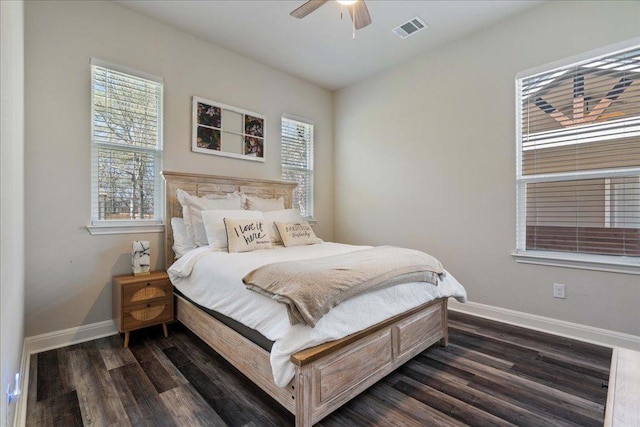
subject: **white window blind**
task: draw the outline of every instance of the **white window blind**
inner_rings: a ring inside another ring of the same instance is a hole
[[[162,80],[95,60],[91,61],[92,80],[92,225],[119,224],[157,224],[162,222],[163,209],[162,184],[160,175],[162,163],[162,131],[163,87]]]
[[[517,79],[518,132],[517,145],[518,231],[517,252],[548,251],[603,255],[614,257],[640,257],[640,47],[636,47],[589,59],[578,63]]]
[[[281,153],[282,177],[284,181],[294,182],[298,184],[293,194],[293,207],[299,209],[303,217],[308,218],[313,218],[313,136],[314,126],[312,123],[288,118],[283,116],[281,130],[282,137],[281,144]]]

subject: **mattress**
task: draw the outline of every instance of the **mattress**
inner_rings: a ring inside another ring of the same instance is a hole
[[[245,288],[241,278],[254,269],[273,262],[308,259],[351,252],[369,247],[324,242],[316,245],[292,247],[279,246],[271,249],[242,253],[232,253],[222,252],[203,247],[192,250],[175,262],[168,270],[172,283],[184,295],[199,305],[215,311],[257,331],[273,343],[270,358],[275,384],[284,388],[295,374],[295,367],[290,361],[290,356],[298,351],[326,342],[342,338],[437,298],[454,297],[462,302],[466,301],[466,291],[449,272],[435,285],[413,282],[376,290],[356,296],[335,307],[321,319],[314,328],[304,325],[290,325],[285,305]]]

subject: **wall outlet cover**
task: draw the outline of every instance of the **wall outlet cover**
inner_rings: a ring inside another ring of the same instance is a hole
[[[566,298],[565,285],[563,284],[554,283],[553,286],[553,294],[554,298],[559,298],[564,299]]]

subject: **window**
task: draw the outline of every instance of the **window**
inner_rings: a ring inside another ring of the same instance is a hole
[[[99,234],[101,229],[119,227],[119,232],[162,231],[163,203],[163,190],[160,175],[162,164],[162,132],[163,86],[161,79],[101,62],[93,59],[91,63],[92,79],[92,227],[88,227],[93,234]],[[145,230],[143,226],[152,226]]]
[[[606,263],[640,265],[640,46],[597,56],[565,66],[517,78],[517,186],[518,208],[517,250],[519,254],[528,253],[554,252],[556,257],[571,254],[577,259],[597,259]]]
[[[314,126],[311,122],[294,119],[283,116],[281,132],[282,133],[281,150],[282,177],[284,181],[294,182],[298,184],[293,194],[293,207],[299,209],[303,217],[308,218],[313,218],[313,134]]]

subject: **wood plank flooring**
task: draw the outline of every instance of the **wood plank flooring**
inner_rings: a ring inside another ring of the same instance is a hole
[[[602,426],[610,363],[612,350],[457,313],[450,312],[450,345],[445,348],[435,346],[422,353],[321,422],[320,426],[494,426],[518,425],[523,426]],[[168,338],[164,338],[160,326],[132,333],[130,347],[124,350],[120,335],[40,353],[31,357],[26,426],[114,425],[119,426],[293,426],[294,417],[253,384],[182,325],[173,324]]]

